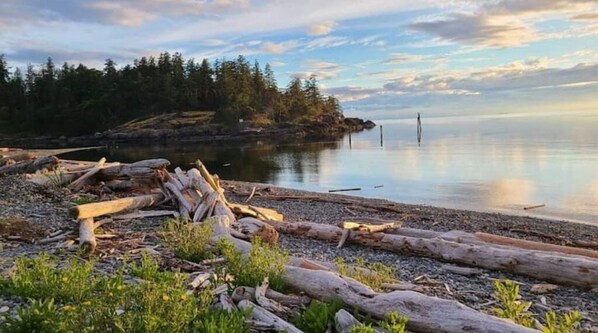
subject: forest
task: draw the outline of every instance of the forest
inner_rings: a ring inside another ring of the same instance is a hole
[[[24,74],[20,68],[10,69],[4,55],[0,55],[0,132],[28,135],[84,135],[106,130],[131,120],[160,114],[196,110],[215,111],[215,121],[230,126],[238,124],[240,119],[263,125],[310,120],[333,121],[343,117],[337,98],[321,95],[315,76],[304,80],[293,78],[284,89],[279,89],[272,68],[267,64],[262,68],[257,61],[252,64],[242,55],[233,60],[221,59],[210,63],[206,58],[200,63],[193,59],[185,60],[181,54],[164,52],[157,57],[143,57],[134,61],[132,65],[118,66],[112,59],[107,59],[102,70],[87,67],[81,63],[77,66],[65,63],[58,69],[50,57],[45,64],[37,66],[28,65]]]

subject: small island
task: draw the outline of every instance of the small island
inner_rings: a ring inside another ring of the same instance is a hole
[[[192,59],[185,60],[180,53],[164,52],[157,57],[144,57],[119,68],[111,59],[106,60],[103,71],[80,64],[76,66],[65,63],[57,69],[51,57],[38,69],[29,64],[24,75],[18,67],[11,73],[4,57],[0,57],[0,128],[4,141],[15,143],[34,142],[38,144],[44,141],[54,144],[58,142],[77,144],[94,142],[99,143],[138,140],[182,140],[205,141],[242,139],[253,136],[267,136],[279,138],[304,138],[337,137],[345,133],[374,127],[375,123],[355,118],[345,118],[338,100],[334,97],[322,95],[315,75],[307,79],[293,78],[284,89],[280,89],[270,65],[266,64],[263,69],[257,61],[252,65],[243,55],[233,60],[218,60],[212,63],[205,59],[199,63]]]

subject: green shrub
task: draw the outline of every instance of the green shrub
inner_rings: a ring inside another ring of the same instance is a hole
[[[207,221],[200,225],[190,223],[186,220],[174,219],[168,219],[165,223],[160,234],[162,237],[166,246],[174,252],[176,256],[189,261],[197,262],[212,257],[213,255],[209,248],[209,241],[213,234],[213,224]]]
[[[408,321],[408,317],[402,316],[396,311],[391,311],[386,315],[385,320],[379,323],[380,327],[390,333],[404,333],[406,325]]]
[[[352,333],[376,333],[375,329],[373,328],[371,324],[362,324],[351,327],[351,328],[349,332]]]
[[[0,328],[0,333],[19,333],[24,332],[51,333],[102,333],[107,332],[150,333],[167,332],[178,333],[205,332],[210,333],[223,332],[227,333],[248,332],[244,311],[228,314],[209,309],[213,299],[210,289],[205,289],[197,297],[186,290],[186,279],[179,273],[158,271],[158,264],[148,256],[143,256],[140,263],[128,267],[131,272],[147,281],[140,284],[124,284],[124,268],[114,276],[93,276],[93,263],[78,264],[76,259],[70,260],[68,265],[57,267],[55,258],[45,255],[31,259],[18,259],[16,269],[10,277],[0,281],[0,294],[5,294],[32,298],[28,307],[19,309],[17,318],[6,317]]]
[[[218,244],[218,248],[226,260],[226,270],[235,277],[234,285],[239,286],[249,286],[254,287],[262,283],[265,277],[269,277],[270,288],[281,291],[284,287],[283,279],[284,267],[288,260],[288,254],[284,249],[264,243],[258,236],[252,240],[252,246],[249,255],[245,256],[235,248],[234,244],[229,241],[221,239]]]
[[[506,280],[503,282],[497,280],[494,284],[495,290],[494,295],[498,301],[499,306],[492,309],[495,314],[499,317],[509,319],[518,324],[528,327],[534,327],[534,321],[531,315],[532,314],[527,311],[532,302],[527,302],[517,301],[520,297],[519,292],[519,285],[510,280]]]
[[[379,291],[382,289],[382,284],[393,280],[396,274],[396,269],[393,267],[385,265],[381,263],[366,263],[362,257],[358,257],[352,266],[347,264],[343,258],[336,258],[335,263],[340,274],[350,277],[367,285],[373,289]]]
[[[573,311],[565,314],[559,317],[554,311],[548,311],[545,316],[546,324],[542,328],[542,333],[571,333],[578,332],[580,324],[582,317],[579,311]]]
[[[335,314],[342,308],[342,302],[338,301],[334,301],[331,303],[327,303],[313,300],[307,308],[300,314],[294,316],[292,321],[298,328],[307,333],[321,333],[326,331],[329,327],[333,326]]]

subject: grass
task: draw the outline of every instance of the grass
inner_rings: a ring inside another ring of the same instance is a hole
[[[94,196],[86,195],[79,195],[71,200],[71,202],[75,205],[81,205],[95,202],[98,199]]]
[[[259,237],[255,237],[252,241],[252,246],[249,255],[245,256],[235,248],[234,244],[229,241],[221,239],[217,247],[226,260],[226,266],[227,272],[235,277],[234,284],[237,286],[249,286],[254,287],[262,283],[265,277],[269,277],[270,288],[280,291],[284,289],[283,275],[284,273],[284,267],[288,260],[288,253],[283,249],[277,246],[270,245],[262,241]]]
[[[301,330],[307,333],[320,333],[325,332],[334,325],[334,315],[342,308],[343,304],[341,301],[334,301],[330,303],[320,302],[322,301],[313,300],[307,308],[300,314],[293,316],[292,322]]]
[[[208,307],[214,299],[209,288],[196,296],[187,292],[185,276],[175,272],[159,271],[159,265],[148,256],[143,257],[140,263],[125,266],[113,276],[98,276],[93,273],[93,263],[82,263],[73,258],[64,266],[59,266],[57,258],[44,254],[32,259],[21,258],[16,261],[16,268],[8,278],[0,280],[0,294],[26,297],[30,299],[29,306],[19,309],[16,317],[6,317],[0,328],[1,333],[19,333],[24,332],[52,333],[81,332],[85,333],[108,332],[154,333],[161,332],[185,333],[190,332],[225,333],[248,332],[244,312],[226,313],[212,310]],[[127,270],[146,281],[140,284],[125,284],[124,274]]]
[[[382,284],[389,282],[395,278],[396,270],[394,267],[388,266],[381,263],[366,263],[362,257],[358,257],[352,265],[347,264],[343,258],[336,258],[335,263],[340,274],[350,277],[369,286],[376,291],[380,291],[382,288]]]
[[[494,295],[498,302],[498,307],[493,308],[493,312],[499,317],[511,320],[514,322],[523,326],[532,328],[535,327],[535,321],[528,309],[532,302],[527,302],[519,301],[520,297],[519,290],[519,285],[512,281],[508,280],[503,281],[495,281],[495,290]],[[571,333],[578,332],[582,316],[578,311],[572,311],[559,316],[553,311],[548,311],[545,316],[545,324],[541,326],[541,333]]]
[[[213,257],[213,252],[209,247],[209,241],[213,234],[213,224],[207,220],[202,225],[193,224],[188,221],[179,219],[168,219],[165,223],[160,234],[166,246],[174,252],[176,256],[189,261],[198,262],[205,259]]]

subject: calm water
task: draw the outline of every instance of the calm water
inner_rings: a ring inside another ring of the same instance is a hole
[[[280,186],[319,191],[342,188],[361,187],[361,191],[347,192],[353,195],[384,198],[406,203],[424,204],[445,207],[569,219],[598,225],[598,115],[589,113],[566,116],[540,115],[428,118],[422,117],[423,135],[421,143],[417,142],[415,119],[377,122],[383,126],[384,139],[381,147],[379,128],[352,135],[350,145],[348,136],[336,142],[281,144],[262,142],[214,144],[126,145],[93,151],[70,153],[64,158],[98,159],[102,156],[122,162],[129,162],[147,158],[162,157],[170,159],[173,165],[187,166],[199,157],[209,168],[223,178],[276,184]],[[523,207],[545,203],[546,207],[524,212]]]

